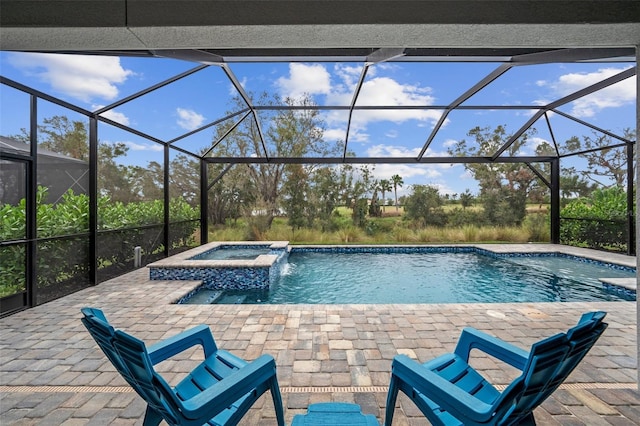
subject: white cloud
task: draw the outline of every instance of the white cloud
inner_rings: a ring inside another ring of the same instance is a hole
[[[392,79],[387,77],[377,77],[372,79],[365,81],[359,94],[357,105],[374,105],[378,106],[393,105],[399,105],[403,106],[414,105],[429,105],[433,104],[435,99],[430,95],[431,89],[412,85],[403,85]]]
[[[331,89],[330,78],[330,74],[322,64],[309,64],[291,63],[289,66],[289,77],[281,77],[276,81],[276,85],[280,90],[283,97],[299,98],[306,94],[314,95],[319,94],[325,94],[329,93]]]
[[[369,134],[363,126],[352,125],[349,130],[349,136],[348,141],[349,145],[352,143],[356,143],[365,144],[369,142]],[[339,140],[344,141],[346,137],[346,122],[343,127],[341,126],[333,127],[324,131],[323,138],[324,140],[334,142],[332,141]],[[337,123],[333,123],[334,125]]]
[[[339,63],[335,65],[334,69],[337,75],[341,78],[343,82],[347,87],[354,88],[358,81],[362,72],[363,66],[351,66],[344,64]],[[333,91],[343,91],[341,90],[336,90],[335,87]],[[371,67],[368,72],[370,75],[371,71]]]
[[[124,141],[123,143],[129,147],[132,151],[147,151],[158,152],[163,151],[164,147],[160,144],[153,143],[149,144],[139,144],[129,141]]]
[[[546,139],[538,137],[532,137],[527,139],[527,143],[520,148],[518,155],[536,155],[536,148],[540,145],[544,143],[551,145]]]
[[[323,139],[328,141],[332,141],[332,142],[337,140],[344,141],[346,133],[346,129],[344,128],[331,128],[333,129],[328,129],[324,131],[323,135]]]
[[[388,77],[376,77],[365,81],[358,96],[356,106],[428,106],[434,104],[435,99],[431,94],[431,89],[413,85],[404,85]],[[377,110],[356,110],[353,115],[353,123],[365,126],[370,122],[379,121],[388,121],[399,123],[411,120],[427,121],[432,125],[438,121],[443,112],[436,110],[400,110],[381,109]],[[352,102],[354,86],[349,86],[340,91],[334,90],[327,95],[327,105],[348,105]],[[348,81],[349,77],[342,75],[343,80]]]
[[[111,120],[126,126],[130,126],[130,121],[128,117],[124,113],[118,112],[114,110],[109,110],[100,114],[100,116],[104,117]],[[92,109],[95,111],[100,109],[104,107],[103,105],[92,105]]]
[[[324,64],[304,64],[294,63],[289,65],[289,74],[278,79],[275,84],[283,97],[287,96],[297,98],[305,94],[325,96],[324,105],[351,105],[358,80],[362,71],[362,67],[338,64],[333,67],[333,78]],[[402,84],[389,77],[375,77],[375,67],[371,67],[358,96],[357,105],[368,106],[425,106],[434,105],[435,99],[431,93],[431,88],[412,84]],[[443,112],[434,110],[381,110],[357,110],[353,113],[351,125],[364,130],[370,122],[390,121],[396,123],[401,123],[411,120],[417,120],[433,126],[439,119]],[[327,122],[331,125],[335,126],[334,120],[338,122],[345,121],[345,111],[337,113],[333,112],[325,115]]]
[[[538,147],[540,145],[545,143],[549,143],[549,141],[543,138],[537,137],[532,137],[528,139],[528,144],[530,144],[534,149]]]
[[[352,126],[350,129],[349,138],[349,143],[354,142],[360,143],[364,144],[368,142],[369,140],[370,135],[362,128]]]
[[[431,183],[430,186],[437,188],[440,195],[444,195],[447,194],[451,195],[453,194],[457,194],[457,191],[456,191],[452,189],[445,183]]]
[[[417,157],[420,152],[421,148],[409,148],[401,146],[385,145],[380,144],[372,146],[367,149],[367,155],[373,157]]]
[[[463,173],[459,176],[460,179],[467,180],[475,180],[473,175],[470,170],[466,169],[465,169]]]
[[[124,69],[121,65],[119,57],[76,55],[48,54],[39,53],[14,53],[9,56],[9,62],[15,67],[21,70],[27,75],[32,76],[50,85],[54,91],[88,103],[95,98],[110,100],[117,98],[119,92],[117,85],[124,83],[129,76],[134,75],[133,71]]]
[[[130,122],[129,118],[124,114],[113,110],[109,110],[101,114],[101,116],[105,116],[104,117],[121,124],[127,126],[129,126]]]
[[[399,135],[397,130],[393,129],[389,130],[390,131],[385,132],[385,137],[390,138],[397,138]]]
[[[378,164],[371,174],[377,179],[390,179],[393,175],[397,174],[401,176],[405,182],[404,187],[408,185],[408,180],[417,177],[420,183],[424,183],[424,179],[431,179],[438,178],[442,175],[441,172],[431,165],[391,164]]]
[[[193,130],[199,127],[204,123],[205,117],[192,110],[188,109],[181,108],[177,108],[176,112],[178,116],[177,124],[182,128],[189,131]]]
[[[632,77],[624,80],[616,84],[579,99],[573,102],[571,113],[578,117],[592,117],[600,111],[606,108],[616,108],[635,103],[636,97],[636,79]],[[597,70],[599,71],[588,73],[571,73],[563,75],[555,82],[551,83],[551,86],[559,95],[564,96],[591,85],[624,71],[625,68],[614,68],[610,67]]]

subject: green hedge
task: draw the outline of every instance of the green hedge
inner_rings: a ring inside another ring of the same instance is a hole
[[[612,188],[595,190],[590,197],[572,201],[561,210],[561,218],[560,235],[561,243],[575,246],[623,252],[627,249],[627,205],[626,192],[621,188],[616,187]]]
[[[37,270],[37,285],[39,290],[57,284],[76,281],[87,282],[88,268],[89,197],[83,194],[76,195],[71,191],[67,192],[59,203],[45,204],[46,188],[39,187],[37,195],[37,235],[38,239]],[[105,196],[98,200],[98,224],[99,238],[97,262],[99,269],[131,263],[133,256],[133,244],[143,246],[143,255],[162,253],[164,249],[162,235],[164,216],[164,204],[162,200],[145,201],[128,203],[112,202]],[[25,290],[25,245],[19,244],[0,248],[0,298]],[[181,198],[170,199],[170,221],[179,223],[170,224],[170,250],[195,244],[194,233],[198,226],[198,209],[192,207]],[[23,198],[18,205],[0,205],[0,242],[25,238],[25,222],[26,202]],[[64,238],[47,238],[69,236]]]

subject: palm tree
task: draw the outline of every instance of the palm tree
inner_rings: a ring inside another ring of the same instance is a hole
[[[391,183],[388,179],[383,179],[379,181],[379,188],[382,194],[383,202],[382,204],[383,208],[383,213],[385,210],[386,200],[385,193],[391,190]]]
[[[396,174],[391,177],[391,182],[393,185],[393,187],[395,195],[395,199],[396,213],[398,210],[398,204],[397,189],[398,187],[402,187],[403,183],[404,183],[402,177]]]
[[[473,200],[473,196],[467,188],[464,193],[460,194],[460,199],[463,210],[464,210],[472,204]]]

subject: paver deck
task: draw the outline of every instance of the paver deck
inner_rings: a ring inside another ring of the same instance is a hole
[[[522,347],[574,325],[581,313],[591,310],[606,310],[609,328],[566,383],[534,413],[539,425],[640,425],[640,396],[637,384],[636,353],[637,319],[635,302],[391,305],[175,305],[170,303],[194,287],[196,282],[174,281],[149,281],[147,268],[142,269],[52,302],[0,319],[0,424],[5,425],[69,425],[142,424],[145,404],[119,376],[80,323],[80,307],[87,306],[102,308],[113,325],[135,335],[150,344],[199,324],[209,324],[220,347],[249,360],[267,352],[276,358],[287,423],[297,414],[305,413],[309,404],[320,402],[351,402],[359,404],[364,414],[374,414],[382,424],[392,356],[402,353],[423,361],[453,349],[462,327],[471,325]],[[477,357],[474,364],[494,383],[506,385],[517,375],[516,371],[487,357]],[[195,349],[160,365],[159,370],[174,383],[193,366],[199,354]],[[240,424],[247,425],[271,425],[276,423],[272,405],[264,396]],[[411,402],[400,396],[393,425],[424,425],[428,424]]]

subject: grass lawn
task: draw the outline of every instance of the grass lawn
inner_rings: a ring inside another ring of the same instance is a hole
[[[323,233],[319,228],[303,228],[294,230],[288,225],[286,217],[275,217],[270,228],[262,231],[248,226],[246,220],[240,219],[235,223],[230,222],[225,226],[211,227],[209,241],[234,241],[251,240],[274,241],[289,241],[293,244],[392,244],[405,243],[409,244],[434,243],[510,242],[514,243],[535,242],[549,242],[549,230],[545,222],[535,225],[527,224],[516,227],[479,226],[475,225],[415,228],[410,222],[403,219],[404,210],[401,206],[397,214],[394,206],[386,206],[383,216],[378,218],[367,218],[368,225],[364,230],[351,224],[351,209],[346,207],[337,207],[336,212],[337,229]],[[528,213],[546,212],[547,206],[532,205],[527,209]],[[462,208],[459,204],[446,204],[445,211],[450,211],[457,207]],[[481,211],[483,207],[476,205],[467,207],[468,210]]]

